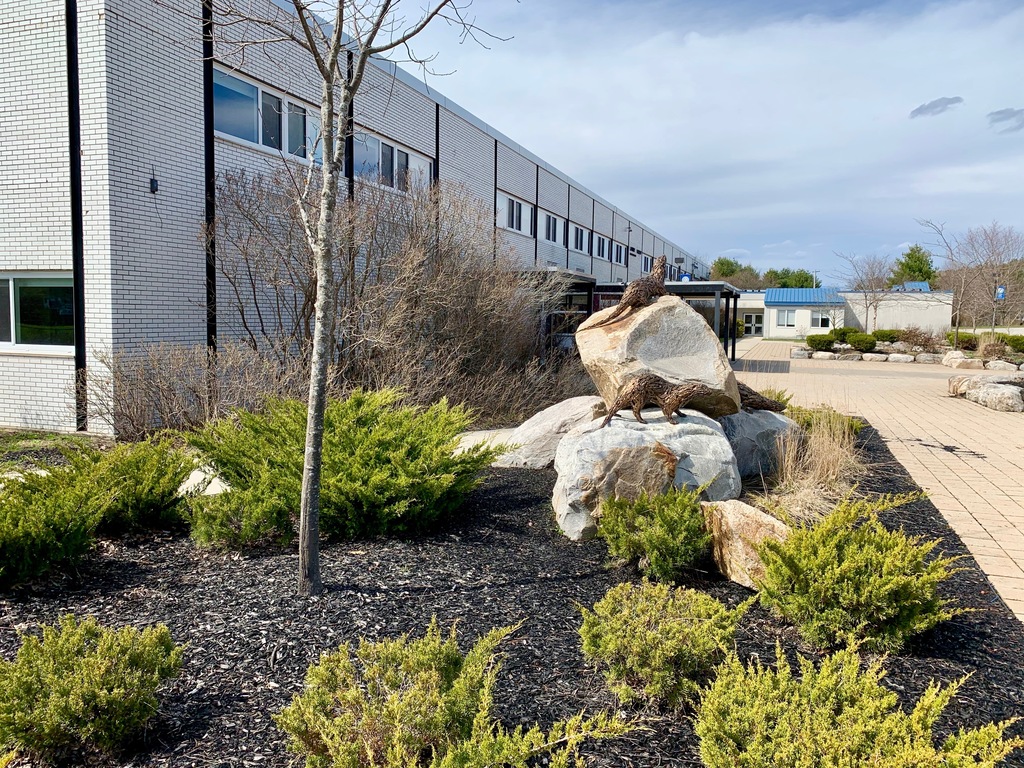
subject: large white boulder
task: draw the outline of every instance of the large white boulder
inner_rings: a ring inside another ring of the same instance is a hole
[[[596,534],[596,521],[604,500],[613,497],[637,498],[641,493],[659,494],[671,487],[705,487],[704,498],[712,501],[737,498],[741,490],[741,480],[733,452],[718,422],[694,410],[683,410],[686,415],[677,425],[669,424],[661,412],[654,409],[642,412],[647,424],[640,424],[630,416],[615,419],[604,429],[596,421],[576,427],[563,437],[556,450],[555,467],[558,474],[553,496],[556,521],[566,536],[574,540],[588,538]]]
[[[564,435],[579,424],[593,421],[595,406],[603,406],[603,400],[596,396],[581,396],[567,399],[539,412],[503,438],[503,442],[516,446],[492,463],[497,467],[518,467],[540,469],[552,466],[557,446]]]
[[[944,354],[942,361],[942,365],[949,367],[954,367],[954,362],[966,359],[966,356],[964,352],[960,350],[950,350]]]
[[[913,354],[905,353],[893,353],[888,355],[888,362],[908,364],[909,363],[914,363],[916,359]]]
[[[987,370],[1002,371],[1018,371],[1018,365],[1002,360],[993,360],[985,363],[985,367]]]
[[[943,356],[939,354],[922,352],[916,355],[915,359],[917,363],[937,364],[941,364],[943,360]]]
[[[1008,412],[1024,413],[1024,374],[1019,373],[1002,375],[974,376],[951,376],[948,383],[949,394],[961,397],[994,410]]]
[[[651,304],[607,325],[594,327],[611,313],[611,309],[601,311],[586,320],[576,332],[575,338],[582,361],[606,404],[610,405],[628,382],[640,373],[652,372],[673,383],[697,379],[718,392],[715,396],[693,400],[688,406],[714,417],[738,413],[740,401],[734,373],[720,341],[702,316],[677,297],[663,296]]]
[[[758,547],[766,538],[781,542],[789,535],[789,527],[781,521],[756,508],[737,500],[720,502],[702,503],[706,526],[712,538],[712,551],[715,562],[721,573],[732,581],[749,588],[755,588],[756,582],[765,576],[765,567],[757,551]]]
[[[867,362],[887,362],[889,358],[889,354],[871,352],[869,353],[863,353],[862,359]]]
[[[780,437],[789,431],[799,429],[795,422],[782,414],[763,410],[756,410],[723,417],[719,421],[736,457],[738,470],[742,478],[765,477],[773,473],[777,465],[779,443]]]

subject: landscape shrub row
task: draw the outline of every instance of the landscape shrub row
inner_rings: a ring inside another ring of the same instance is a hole
[[[961,612],[939,596],[938,586],[953,573],[954,559],[932,554],[938,541],[923,541],[883,527],[877,514],[916,500],[915,494],[855,500],[847,497],[817,523],[795,524],[784,542],[766,540],[758,549],[766,569],[756,597],[731,609],[702,592],[648,582],[614,586],[592,609],[582,608],[581,642],[585,657],[603,670],[610,688],[625,705],[639,701],[670,709],[685,707],[694,711],[701,758],[706,768],[732,768],[737,765],[806,768],[870,764],[895,768],[940,765],[996,766],[1012,751],[1024,745],[1024,739],[1004,737],[1011,720],[957,733],[936,745],[934,727],[964,680],[942,687],[933,683],[909,711],[899,710],[896,695],[879,684],[884,674],[880,661],[863,668],[858,650],[896,652],[909,637]],[[800,656],[798,679],[780,648],[774,669],[756,660],[744,667],[734,649],[736,627],[752,603],[756,600],[798,628],[805,641],[834,655],[824,656],[818,666]],[[614,526],[619,557],[627,547],[622,540],[635,535],[631,559],[646,559],[646,544],[636,528]],[[638,517],[653,508],[672,509],[646,498],[636,503],[616,502],[617,516],[624,507]]]
[[[0,590],[39,577],[52,569],[73,567],[92,545],[97,533],[112,533],[141,528],[163,528],[180,523],[181,504],[176,492],[191,470],[191,463],[168,439],[155,438],[138,443],[120,445],[107,452],[88,447],[68,448],[64,453],[65,463],[47,467],[45,471],[25,470],[18,475],[4,479],[0,492]]]
[[[961,331],[957,335],[952,331],[946,333],[946,338],[951,347],[956,340],[961,350],[972,351],[978,351],[980,343],[987,337],[997,342],[1005,345],[1015,353],[1024,353],[1024,335],[1010,334],[977,334]]]
[[[72,569],[100,534],[113,535],[141,528],[167,529],[188,524],[198,543],[239,547],[268,543],[288,543],[294,538],[301,497],[306,409],[298,400],[275,400],[262,413],[239,412],[182,436],[200,455],[199,460],[225,480],[230,489],[220,494],[179,496],[179,489],[196,464],[196,458],[177,448],[171,437],[155,437],[103,451],[86,446],[65,449],[62,461],[39,471],[27,469],[0,484],[0,590],[34,579],[56,568]],[[402,405],[397,390],[354,393],[346,400],[330,402],[325,417],[320,526],[325,536],[340,538],[406,533],[426,529],[456,509],[479,481],[478,475],[498,455],[500,448],[478,446],[458,453],[458,438],[472,420],[470,410],[443,401],[426,409]]]

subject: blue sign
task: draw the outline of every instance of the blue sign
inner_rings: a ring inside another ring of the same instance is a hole
[[[996,287],[995,300],[1006,300],[1006,285],[1001,285]]]

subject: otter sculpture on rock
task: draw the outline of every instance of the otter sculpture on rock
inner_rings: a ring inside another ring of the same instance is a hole
[[[681,411],[693,398],[710,396],[715,392],[704,383],[697,381],[690,381],[679,384],[674,384],[652,373],[643,373],[632,380],[610,406],[606,417],[600,426],[605,428],[619,411],[627,407],[631,408],[634,416],[639,423],[646,424],[641,414],[642,408],[650,403],[660,406],[670,424],[677,424],[674,414],[686,418]]]
[[[621,298],[611,314],[599,322],[593,324],[589,328],[597,328],[619,320],[629,310],[635,310],[646,306],[654,299],[668,294],[665,288],[667,258],[663,255],[656,258],[650,274],[632,281],[625,289]]]

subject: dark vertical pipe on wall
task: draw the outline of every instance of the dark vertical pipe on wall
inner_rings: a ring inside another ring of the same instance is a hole
[[[204,185],[205,207],[204,218],[206,234],[205,239],[206,321],[207,347],[215,354],[217,349],[216,234],[216,174],[214,133],[213,56],[213,15],[212,0],[202,0],[203,101]]]
[[[494,145],[493,172],[494,172],[494,223],[493,246],[493,252],[492,256],[494,264],[496,264],[498,233],[498,207],[497,194],[499,142],[495,138]]]
[[[354,139],[354,99],[350,99],[345,117],[344,140],[344,171],[347,188],[347,198],[350,202],[355,199]],[[353,75],[354,55],[353,51],[347,51],[347,78],[350,83]]]
[[[86,373],[84,234],[81,149],[81,126],[77,15],[77,0],[65,0],[66,61],[68,92],[69,142],[69,167],[72,263],[76,430],[83,431],[88,429],[88,413]]]

